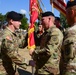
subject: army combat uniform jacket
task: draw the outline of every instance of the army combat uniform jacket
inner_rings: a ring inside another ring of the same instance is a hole
[[[61,75],[76,75],[76,25],[75,25],[71,27],[67,29],[66,29],[64,37],[64,39],[62,47],[62,52],[61,50],[62,55],[61,59],[60,64]]]
[[[33,58],[36,62],[36,75],[39,74],[46,75],[50,75],[48,74],[53,75],[59,74],[59,65],[60,57],[61,53],[60,55],[60,49],[62,42],[63,38],[63,34],[62,33],[59,29],[54,26],[52,26],[52,27],[45,31],[42,36],[40,44],[40,49],[35,50],[33,54]]]
[[[12,32],[7,26],[5,30],[4,28],[3,34],[2,38],[3,36],[1,47],[1,48],[2,62],[6,72],[7,72],[8,75],[15,75],[16,67],[16,65],[20,66],[24,68],[25,68],[26,64],[25,66],[23,66],[24,64],[23,60],[18,53],[19,46],[20,48],[24,48],[27,44],[26,43],[26,39],[25,41],[26,37],[25,39],[21,34],[17,34],[13,32]]]

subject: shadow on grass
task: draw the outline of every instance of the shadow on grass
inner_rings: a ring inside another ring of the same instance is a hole
[[[32,75],[30,72],[23,70],[18,68],[19,75]]]

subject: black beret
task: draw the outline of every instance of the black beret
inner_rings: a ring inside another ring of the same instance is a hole
[[[38,25],[42,25],[40,20],[38,23]]]
[[[59,17],[55,17],[55,21],[56,20],[60,21],[60,18]]]
[[[10,11],[9,13],[8,11],[7,18],[8,19],[13,19],[15,21],[20,21],[23,17],[23,15],[14,11]]]
[[[72,1],[68,1],[67,3],[66,10],[68,8],[76,5],[76,0]]]
[[[42,13],[41,17],[42,15],[42,17],[53,16],[55,17],[53,13],[49,11]]]

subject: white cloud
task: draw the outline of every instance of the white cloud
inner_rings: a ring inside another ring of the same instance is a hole
[[[27,13],[26,10],[22,9],[20,11],[21,14],[26,14]]]

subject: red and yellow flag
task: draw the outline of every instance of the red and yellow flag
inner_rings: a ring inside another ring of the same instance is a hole
[[[34,24],[36,20],[38,17],[39,10],[38,9],[38,4],[37,0],[30,0],[30,22],[31,24],[28,31],[28,47],[29,49],[34,48],[35,48],[35,44],[34,35]]]

